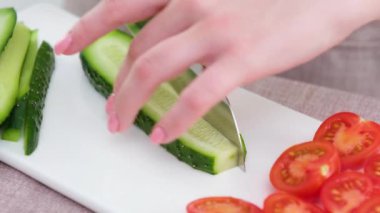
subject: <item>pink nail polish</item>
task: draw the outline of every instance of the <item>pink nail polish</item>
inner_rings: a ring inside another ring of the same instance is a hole
[[[111,113],[109,116],[108,124],[108,128],[111,133],[115,133],[119,131],[120,127],[120,124],[118,119],[116,113]]]
[[[150,136],[151,141],[155,144],[159,144],[163,143],[166,136],[165,131],[160,127],[156,127],[153,131]]]
[[[106,108],[106,112],[109,116],[111,113],[114,109],[115,98],[115,94],[113,92],[109,97],[107,101]]]
[[[60,41],[56,44],[54,50],[55,48],[55,52],[57,55],[61,55],[62,54],[68,49],[72,42],[72,38],[70,34],[67,34],[65,38]]]

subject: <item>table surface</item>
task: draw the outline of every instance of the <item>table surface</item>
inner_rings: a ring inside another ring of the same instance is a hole
[[[313,85],[297,81],[286,79],[279,77],[269,77],[246,86],[247,89],[271,100],[320,120],[324,119],[335,112],[344,111],[351,111],[359,114],[366,118],[380,122],[380,100],[337,90]],[[37,181],[14,169],[5,164],[0,162],[0,204],[1,212],[91,212],[91,211],[77,203],[47,187]],[[11,2],[16,8],[21,9],[25,8],[27,4],[35,3],[35,1],[27,0]],[[55,5],[61,5],[63,0],[54,0]],[[4,2],[0,5],[3,6]]]

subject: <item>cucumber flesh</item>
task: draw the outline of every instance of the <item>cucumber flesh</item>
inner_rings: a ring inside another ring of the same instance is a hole
[[[3,123],[8,116],[12,110],[13,106],[15,105],[18,94],[19,85],[20,77],[25,56],[29,45],[30,37],[30,31],[25,25],[18,23],[15,28],[13,35],[0,57],[0,123]]]
[[[85,49],[82,53],[85,58],[95,58],[96,60],[92,62],[91,66],[97,70],[107,70],[107,72],[99,72],[100,77],[104,79],[107,83],[112,84],[116,79],[118,72],[115,70],[119,70],[122,63],[128,51],[130,45],[125,45],[131,43],[131,38],[121,31],[117,30],[109,33],[103,37],[99,39],[94,43]]]
[[[23,70],[21,75],[19,91],[18,96],[19,99],[24,96],[25,96],[28,91],[29,91],[30,83],[33,71],[37,53],[38,49],[38,32],[39,31],[36,30],[32,31],[30,42],[25,60],[23,67]]]
[[[38,33],[36,30],[32,32],[28,49],[24,63],[21,75],[20,84],[18,93],[18,97],[16,105],[13,109],[12,112],[5,122],[4,129],[2,135],[2,139],[4,140],[16,142],[21,138],[23,128],[24,124],[27,93],[29,90],[29,86],[31,77],[33,70],[37,52],[38,48]]]
[[[149,20],[144,20],[146,21],[136,22],[138,23],[129,24],[126,26],[131,35],[133,36],[137,35],[142,28],[147,24]]]
[[[43,42],[38,50],[32,75],[30,83],[30,89],[27,95],[26,110],[24,130],[24,150],[26,155],[32,154],[37,147],[38,143],[40,126],[42,122],[43,118],[43,110],[45,103],[45,99],[47,94],[50,81],[54,69],[55,63],[55,59],[53,50],[51,46],[47,43]]]
[[[216,174],[233,167],[237,166],[238,149],[232,143],[205,120],[200,119],[189,131],[176,140],[169,144],[163,146],[180,160],[185,162],[195,168],[212,174]],[[100,39],[84,50],[81,54],[82,65],[87,76],[95,89],[106,97],[111,93],[113,84],[115,80],[112,76],[116,77],[123,59],[124,59],[129,48],[130,38],[125,34],[119,31],[115,31]],[[175,88],[170,83],[163,83],[155,92],[149,100],[140,111],[134,123],[146,133],[150,133],[154,125],[172,106],[177,100],[179,96]],[[105,62],[110,63],[114,64],[105,64]],[[103,76],[108,76],[108,79]]]
[[[17,17],[16,10],[15,12],[14,8],[3,8],[1,9],[0,10],[0,53],[2,52],[12,35],[14,28],[16,24]]]
[[[237,148],[224,136],[204,119],[199,119],[186,133],[179,138],[183,145],[193,150],[197,150],[201,154],[205,156],[211,156],[215,158],[214,167],[214,171],[222,171],[232,167],[236,166]],[[146,103],[142,109],[143,113],[154,121],[159,121],[162,116],[172,107],[179,98],[178,94],[172,86],[168,83],[164,83],[155,91],[150,100]]]

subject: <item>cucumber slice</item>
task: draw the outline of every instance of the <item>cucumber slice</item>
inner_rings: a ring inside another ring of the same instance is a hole
[[[150,21],[148,20],[144,20],[146,21],[136,22],[138,23],[129,24],[126,26],[131,35],[133,36],[137,35],[142,28]]]
[[[14,30],[15,24],[16,26],[17,15],[15,10],[13,9],[15,8],[4,8],[0,9],[0,53],[2,52],[5,47],[7,43],[11,37]]]
[[[26,109],[24,132],[24,150],[26,155],[30,155],[37,148],[39,135],[40,126],[42,122],[43,118],[43,109],[45,104],[45,100],[47,93],[50,81],[55,65],[55,61],[54,52],[52,48],[48,43],[44,41],[41,46],[38,50],[32,75],[30,83],[30,89],[27,95]]]
[[[203,119],[200,119],[190,130],[178,139],[167,145],[163,146],[180,160],[190,165],[194,168],[213,174],[219,173],[233,167],[237,166],[238,149],[226,138],[212,126]],[[80,56],[83,68],[92,85],[94,86],[96,90],[106,97],[112,92],[112,87],[123,59],[124,59],[129,48],[130,40],[129,36],[120,31],[115,31],[98,40],[83,51]],[[134,123],[146,133],[150,133],[154,125],[171,107],[178,100],[178,93],[170,83],[163,83],[155,92],[149,100],[140,111]]]
[[[15,142],[19,140],[22,134],[23,126],[24,126],[25,112],[27,93],[29,91],[29,87],[30,81],[32,74],[37,53],[38,45],[38,31],[34,30],[31,35],[29,46],[24,63],[21,76],[17,102],[15,107],[13,108],[12,112],[5,122],[4,129],[2,136],[3,140],[11,141]]]
[[[21,138],[23,125],[24,125],[25,113],[25,111],[27,96],[23,96],[22,98],[18,100],[10,115],[6,120],[4,123],[3,131],[2,134],[1,139],[7,141],[13,142],[17,142]]]
[[[18,94],[19,82],[23,64],[26,53],[29,45],[30,37],[30,31],[25,25],[18,23],[15,28],[13,35],[0,57],[0,123],[3,123],[6,118],[7,118],[16,102]]]
[[[33,30],[31,36],[30,42],[28,50],[24,64],[22,73],[20,81],[20,85],[18,94],[18,98],[25,96],[27,92],[28,92],[30,87],[30,83],[35,63],[37,53],[38,49],[38,30]]]

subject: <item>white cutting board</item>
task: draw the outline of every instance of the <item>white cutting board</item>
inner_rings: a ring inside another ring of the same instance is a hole
[[[29,158],[23,155],[22,143],[0,142],[0,160],[24,172],[34,178],[97,212],[124,212],[141,213],[162,212],[169,213],[184,212],[186,204],[195,199],[208,196],[235,196],[255,203],[260,206],[265,198],[272,190],[268,176],[272,164],[281,152],[290,145],[311,139],[320,122],[304,115],[239,88],[229,96],[241,130],[246,142],[248,153],[246,165],[247,169],[246,173],[236,168],[215,176],[198,171],[179,161],[161,147],[151,144],[147,136],[135,127],[131,128],[126,134],[111,135],[106,128],[106,115],[104,111],[105,100],[91,87],[82,71],[78,55],[69,57],[57,57],[56,68],[48,94],[38,149]],[[37,5],[19,13],[19,18],[29,26],[40,30],[40,37],[53,44],[67,32],[78,18],[60,9],[47,5]]]

